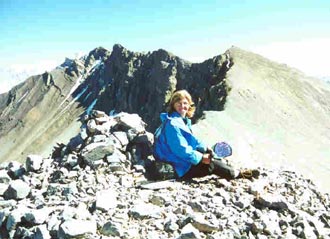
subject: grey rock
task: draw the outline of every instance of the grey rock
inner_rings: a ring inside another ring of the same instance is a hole
[[[173,166],[165,162],[163,162],[156,160],[152,160],[151,162],[150,160],[150,165],[147,170],[147,171],[150,175],[151,178],[155,180],[168,180],[175,179],[176,177],[176,176]],[[136,160],[137,162],[139,161],[137,160]]]
[[[107,189],[107,190],[98,191],[96,194],[96,208],[102,211],[107,211],[110,209],[116,208],[117,204],[118,204],[117,197],[117,192],[111,189]]]
[[[33,188],[38,188],[42,186],[42,182],[39,178],[33,177],[31,178],[27,179],[29,180],[24,180],[25,182],[29,182],[30,186]],[[23,176],[22,178],[24,178]]]
[[[259,234],[257,236],[258,239],[268,239],[269,237],[267,235]]]
[[[52,214],[52,216],[51,214],[47,223],[47,229],[49,232],[53,232],[56,235],[61,223],[60,219],[59,219],[57,214]]]
[[[100,135],[95,135],[90,138],[90,142],[87,143],[93,143],[106,142],[108,140],[108,136],[107,135],[99,134]]]
[[[199,232],[193,225],[189,223],[190,224],[188,224],[183,228],[182,229],[181,233],[179,238],[182,239],[198,239],[202,238]]]
[[[196,214],[192,219],[192,220],[191,224],[197,229],[201,232],[204,232],[209,233],[215,231],[219,231],[221,229],[220,227],[209,222],[204,218],[204,215],[200,214]]]
[[[107,137],[107,140],[117,149],[124,151],[126,148],[122,146],[122,145],[119,139],[113,134],[111,134],[111,135]]]
[[[53,195],[57,195],[57,194],[62,192],[62,185],[57,183],[50,183],[47,188],[45,194],[46,192],[46,194],[48,197]]]
[[[4,200],[0,198],[0,206],[1,210],[3,208],[10,208],[15,206],[15,204],[16,206],[18,202],[17,201],[12,199],[13,200]]]
[[[168,232],[172,233],[178,230],[179,229],[179,225],[174,221],[173,220],[169,220],[169,221],[165,223],[165,227],[164,228],[166,232]]]
[[[102,125],[109,122],[109,120],[110,122],[112,118],[105,114],[105,112],[101,111],[99,112],[101,112],[105,115],[101,116],[95,116],[95,118],[94,118],[97,124],[98,125]],[[102,134],[106,134],[106,132],[101,132]]]
[[[86,164],[90,166],[90,167],[94,167],[101,164],[98,163],[103,160],[106,156],[111,155],[114,153],[114,146],[112,145],[107,145],[103,143],[93,143],[84,148],[83,152],[82,150],[82,155]]]
[[[149,132],[146,131],[145,133],[137,135],[131,140],[133,143],[140,144],[145,144],[151,146],[153,145],[154,139],[154,135]]]
[[[41,225],[39,225],[33,228],[34,233],[33,235],[33,239],[50,239],[51,237],[49,231],[48,232],[47,228],[45,224]]]
[[[4,192],[7,190],[9,185],[6,183],[0,183],[0,196],[3,196]]]
[[[128,145],[129,141],[127,135],[127,133],[122,131],[116,131],[112,133],[113,136],[117,139],[118,139],[122,147],[120,147],[124,150],[126,150],[126,146]]]
[[[307,221],[304,221],[303,226],[304,224],[303,229],[304,229],[302,235],[303,233],[303,237],[306,238],[314,239],[319,238],[320,235],[317,235],[315,232],[315,228],[310,225]]]
[[[78,237],[83,238],[87,238],[89,234],[90,235],[91,235],[95,234],[97,229],[97,225],[95,221],[90,220],[76,220],[72,219],[64,222],[60,225],[58,236],[60,238],[76,238]]]
[[[133,187],[134,185],[134,178],[130,175],[123,175],[122,178],[121,176],[119,181],[121,185],[121,186],[126,187]]]
[[[91,115],[92,117],[97,118],[107,118],[108,116],[105,112],[97,110],[92,110]],[[108,120],[104,120],[103,122],[107,121]]]
[[[4,222],[6,218],[7,214],[4,210],[1,210],[0,213],[0,228]]]
[[[96,130],[96,121],[94,119],[90,119],[92,120],[89,120],[87,124],[87,128],[90,133],[94,133]]]
[[[65,155],[63,159],[64,166],[65,165],[66,165],[72,168],[78,165],[79,161],[79,159],[77,155],[73,154],[67,154],[69,155]]]
[[[194,210],[192,211],[198,212],[202,212],[202,213],[206,212],[206,208],[205,207],[201,202],[197,201],[191,201],[187,203],[189,204],[187,205],[192,206],[190,207]]]
[[[25,172],[26,171],[22,164],[16,161],[13,161],[9,163],[8,168],[8,173],[12,179],[17,179],[22,176]]]
[[[121,223],[119,223],[108,221],[110,222],[105,223],[102,227],[100,231],[101,234],[103,235],[117,237],[121,237],[125,234],[124,233]]]
[[[251,205],[251,204],[253,201],[253,197],[249,196],[245,196],[247,197],[239,197],[234,203],[234,205],[238,206],[239,208],[244,209]]]
[[[109,164],[116,163],[122,163],[126,161],[126,156],[117,149],[115,149],[112,153],[112,154],[107,156],[106,159],[106,160]]]
[[[121,113],[115,116],[114,118],[117,120],[118,120],[119,125],[122,125],[128,128],[128,129],[132,129],[135,130],[136,133],[144,133],[146,124],[144,123],[139,115],[135,114],[128,114],[124,112],[121,112]]]
[[[22,199],[28,196],[31,190],[30,186],[26,183],[21,180],[17,179],[17,180],[12,181],[9,185],[8,189],[5,191],[4,195],[7,200],[9,199],[13,199],[18,200]]]
[[[107,150],[103,156],[108,153],[111,154],[115,148],[111,143],[112,142],[107,141],[105,142],[103,142],[91,143],[87,145],[82,149],[81,154],[83,157],[90,152],[98,148],[103,148],[107,149]]]
[[[85,127],[83,127],[80,132],[79,137],[79,139],[80,137],[82,141],[85,141],[88,137],[87,128]]]
[[[29,171],[36,172],[40,170],[41,168],[41,167],[43,160],[42,156],[38,155],[28,155],[26,161],[26,170]]]
[[[152,196],[150,200],[151,203],[158,206],[162,206],[165,205],[166,200],[167,202],[166,195],[160,194],[156,195],[158,194],[155,195],[152,195]]]
[[[13,235],[12,234],[14,235],[13,238],[32,238],[33,236],[33,232],[29,229],[24,227],[18,226],[15,231],[13,231],[9,234]]]
[[[106,157],[106,161],[108,162],[110,170],[113,172],[124,172],[128,170],[127,168],[128,168],[126,164],[126,156],[118,150],[114,150],[113,154],[109,155]]]
[[[47,220],[50,213],[51,213],[51,209],[49,208],[42,208],[40,209],[31,209],[23,214],[22,216],[22,220],[30,225],[35,225],[42,224]]]
[[[8,174],[6,169],[2,169],[1,171],[0,169],[0,183],[3,183],[8,184],[11,180],[11,179]]]
[[[161,218],[161,214],[162,210],[161,208],[152,204],[142,203],[135,205],[130,209],[130,214],[133,218],[137,219],[156,218]]]
[[[136,172],[145,173],[146,171],[144,166],[140,165],[133,165],[133,167]]]
[[[288,209],[288,206],[283,197],[279,195],[263,194],[265,195],[261,195],[254,200],[256,204],[261,206],[263,207],[267,207],[271,209],[277,210]]]
[[[3,170],[8,170],[8,166],[10,162],[8,162],[4,161],[6,162],[1,162],[0,165],[0,171]]]
[[[128,129],[127,131],[127,135],[128,139],[130,142],[134,140],[134,137],[135,139],[138,135],[138,131],[137,133],[136,130],[132,129]]]
[[[142,189],[159,190],[160,189],[171,188],[175,187],[175,180],[166,180],[164,181],[155,182],[151,183],[143,184],[140,186]]]
[[[67,196],[71,195],[75,195],[79,193],[78,192],[77,183],[76,182],[72,182],[67,185],[63,187],[62,195]]]
[[[261,222],[264,226],[263,232],[268,234],[271,235],[280,235],[281,233],[281,229],[279,225],[279,218],[277,212],[272,210],[268,212],[270,213],[265,213],[260,217]]]
[[[84,203],[80,203],[80,204],[74,207],[72,206],[65,206],[62,211],[60,215],[59,215],[61,220],[66,221],[73,219],[86,220],[90,219],[91,217],[91,216],[86,206]],[[55,217],[53,220],[53,226],[55,226],[59,223],[58,222]]]
[[[15,229],[17,224],[21,222],[21,218],[24,214],[26,212],[30,210],[25,206],[19,206],[8,214],[6,224],[6,228],[8,232],[16,230]]]

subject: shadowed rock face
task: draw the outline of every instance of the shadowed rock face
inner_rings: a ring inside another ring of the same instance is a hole
[[[90,52],[88,56],[74,60],[67,59],[63,64],[50,72],[31,77],[21,84],[15,87],[7,93],[0,95],[0,143],[4,146],[0,153],[0,161],[15,160],[22,160],[28,153],[48,153],[55,142],[68,140],[79,131],[80,124],[78,118],[93,109],[97,109],[107,112],[113,111],[118,112],[138,113],[147,124],[147,129],[152,131],[159,123],[159,113],[164,110],[173,92],[178,89],[187,89],[192,95],[197,107],[196,118],[202,115],[203,110],[222,110],[228,92],[228,88],[224,79],[226,72],[231,65],[226,55],[220,55],[199,64],[193,64],[183,60],[161,49],[150,53],[134,53],[119,45],[114,45],[112,53],[103,48],[97,48]]]
[[[130,112],[135,112],[142,116],[147,123],[149,129],[153,129],[159,124],[159,112],[165,109],[165,105],[169,100],[172,93],[178,89],[187,89],[192,95],[197,105],[197,116],[201,116],[202,110],[222,110],[228,90],[224,80],[227,60],[221,55],[200,64],[192,64],[181,59],[163,50],[159,50],[145,55],[128,51],[119,45],[115,45],[112,53],[105,65],[105,69],[106,75],[112,79],[112,84],[107,87],[101,97],[96,106],[99,109],[107,112],[111,110]]]

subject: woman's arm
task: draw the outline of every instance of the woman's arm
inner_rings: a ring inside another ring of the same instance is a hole
[[[169,123],[165,128],[165,134],[167,139],[167,143],[172,153],[177,157],[181,159],[189,162],[195,165],[196,165],[202,160],[203,154],[193,149],[192,145],[189,145],[188,141],[185,137],[181,132],[180,128]],[[190,136],[186,136],[189,137],[195,137],[192,135]],[[194,140],[196,139],[192,139],[190,140]]]

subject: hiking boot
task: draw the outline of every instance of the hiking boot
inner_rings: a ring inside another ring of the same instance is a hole
[[[255,169],[251,170],[241,170],[237,178],[243,178],[250,179],[254,178],[258,179],[258,178],[260,174],[259,170]]]

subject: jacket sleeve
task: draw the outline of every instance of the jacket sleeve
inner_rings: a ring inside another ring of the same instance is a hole
[[[206,153],[207,149],[207,146],[202,141],[195,137],[194,137],[196,141],[196,150],[202,153]],[[188,125],[187,125],[191,132],[192,132],[192,130],[191,121],[189,121]]]
[[[195,165],[197,165],[202,159],[202,153],[196,150],[195,151],[191,145],[189,145],[187,140],[182,134],[180,128],[169,123],[165,129],[165,134],[167,139],[167,143],[172,153],[177,157],[185,161],[187,161]]]
[[[207,146],[201,141],[197,139],[198,144],[196,148],[197,150],[198,151],[204,153],[206,153],[207,149]]]

